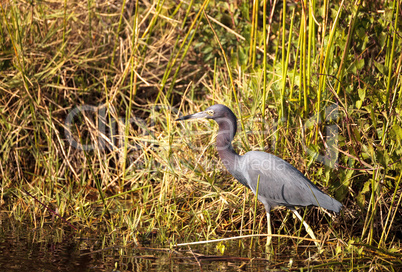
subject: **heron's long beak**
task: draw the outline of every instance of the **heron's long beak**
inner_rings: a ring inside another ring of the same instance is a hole
[[[207,118],[209,115],[207,113],[203,112],[199,112],[197,113],[181,117],[175,120],[176,121],[188,120],[193,119],[200,119]]]

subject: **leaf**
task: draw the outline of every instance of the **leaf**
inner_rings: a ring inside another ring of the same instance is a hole
[[[395,124],[392,127],[391,134],[390,132],[391,137],[395,139],[399,146],[400,144],[401,146],[402,134],[402,129],[399,125]]]
[[[357,71],[362,69],[363,68],[365,63],[363,58],[358,60],[354,61],[349,67],[347,70],[352,73],[356,74]]]
[[[387,168],[387,167],[389,163],[389,155],[387,150],[377,150],[377,155],[378,161],[383,167]]]
[[[353,130],[353,132],[355,136],[357,142],[361,142],[361,136],[359,131],[358,128],[354,127]]]
[[[238,55],[239,64],[242,65],[246,65],[247,63],[248,58],[246,53],[245,52],[244,48],[241,46],[239,46]]]
[[[364,183],[364,185],[362,189],[359,193],[356,198],[357,204],[363,209],[365,206],[365,195],[368,191],[369,192],[371,184],[371,179]]]
[[[368,160],[367,159],[371,158],[371,153],[369,152],[373,150],[369,150],[368,146],[364,144],[361,145],[363,153],[362,151],[361,155],[364,160]]]
[[[216,244],[216,249],[223,255],[225,251],[225,247],[226,248],[224,244],[220,243],[217,245]]]
[[[374,61],[374,64],[375,66],[381,74],[386,75],[386,70],[383,64],[382,64],[378,62]]]
[[[362,89],[358,89],[358,92],[360,100],[362,100],[362,102],[365,98],[366,92],[366,88]]]
[[[362,58],[360,59],[355,62],[357,64],[355,64],[357,69],[360,70],[364,67],[365,63],[365,60]]]
[[[194,46],[194,48],[197,48],[205,46],[205,43],[203,42],[198,42],[200,43],[196,43]]]
[[[202,50],[202,53],[207,54],[213,51],[213,47],[209,46],[205,46]]]
[[[363,39],[366,35],[366,30],[362,27],[360,27],[356,29],[356,35],[361,39]]]

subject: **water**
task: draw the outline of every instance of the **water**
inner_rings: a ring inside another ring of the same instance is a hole
[[[184,246],[170,250],[168,245],[161,245],[153,243],[141,246],[134,245],[133,243],[123,247],[121,241],[111,245],[112,238],[98,233],[99,229],[85,232],[68,231],[50,224],[35,228],[30,225],[22,223],[11,222],[3,217],[0,221],[0,271],[53,271],[214,271],[285,271],[297,269],[308,270],[313,267],[317,270],[333,270],[337,271],[359,267],[368,268],[366,264],[376,258],[367,254],[359,257],[343,252],[341,256],[335,253],[335,246],[327,245],[323,254],[317,255],[317,247],[306,244],[297,244],[296,240],[281,238],[281,246],[273,245],[274,251],[272,255],[266,255],[265,250],[265,242],[263,238],[255,239],[250,250],[250,240],[233,240],[222,243],[220,248],[218,243],[212,243],[188,247]],[[222,245],[226,246],[223,255],[220,251]],[[381,264],[396,265],[386,262]]]
[[[261,258],[250,263],[246,256],[240,256],[227,251],[224,256],[216,255],[216,245],[199,246],[188,248],[178,248],[173,251],[156,245],[144,247],[130,245],[125,247],[117,246],[111,246],[104,248],[102,244],[102,239],[96,238],[80,238],[61,229],[55,229],[49,225],[42,228],[33,229],[23,224],[18,225],[2,224],[0,232],[0,271],[74,271],[198,271],[238,271],[239,267],[244,266],[243,271],[264,271],[268,262]],[[232,242],[228,244],[228,249],[235,245],[239,242]],[[198,260],[193,256],[197,256]]]

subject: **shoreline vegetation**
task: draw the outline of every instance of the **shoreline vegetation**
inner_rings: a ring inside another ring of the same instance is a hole
[[[173,121],[180,116],[199,111],[218,103],[230,107],[238,118],[238,132],[232,146],[241,154],[254,150],[269,152],[291,163],[320,188],[344,205],[341,214],[336,216],[316,208],[298,209],[327,249],[321,262],[348,269],[388,269],[393,266],[401,266],[402,192],[402,106],[402,13],[399,1],[264,1],[93,1],[7,1],[1,2],[0,49],[0,174],[1,181],[0,206],[2,217],[37,229],[48,225],[82,234],[90,231],[102,239],[104,248],[113,244],[126,245],[158,244],[162,247],[246,235],[267,234],[264,206],[225,170],[214,146],[217,127],[211,122],[180,124]],[[274,252],[312,244],[300,223],[284,209],[272,210]],[[264,246],[267,237],[254,237],[238,243],[242,247]],[[216,251],[225,252],[220,243]]]

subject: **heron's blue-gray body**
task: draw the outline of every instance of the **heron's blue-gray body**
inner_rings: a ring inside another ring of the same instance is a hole
[[[277,156],[267,153],[259,151],[252,151],[248,152],[242,156],[237,154],[233,149],[231,143],[235,135],[237,128],[236,122],[237,118],[230,109],[223,105],[216,104],[202,112],[182,117],[176,120],[183,120],[203,118],[215,120],[219,126],[216,142],[216,147],[223,163],[230,173],[241,183],[252,190],[254,194],[258,193],[258,198],[265,206],[267,212],[268,222],[270,219],[270,210],[277,206],[285,206],[292,210],[301,220],[301,218],[294,208],[296,206],[318,206],[338,213],[342,207],[341,203],[327,195],[320,190],[298,170],[290,164]],[[307,230],[311,236],[315,238],[310,227],[303,221]],[[271,231],[269,222],[268,223],[268,230]]]
[[[218,123],[219,127],[216,143],[217,150],[223,163],[228,170],[238,181],[252,190],[255,195],[257,188],[257,184],[259,179],[258,194],[258,198],[265,206],[267,211],[277,206],[295,207],[296,206],[319,206],[338,213],[343,205],[321,191],[298,170],[290,164],[277,156],[265,152],[257,151],[251,151],[242,156],[238,155],[233,149],[231,143],[234,137],[237,128],[235,115],[226,106],[217,104],[209,108],[215,112],[213,113],[222,112],[222,116],[212,118]]]
[[[240,182],[251,189],[255,195],[257,188],[257,184],[259,179],[258,194],[258,198],[265,206],[268,211],[272,208],[279,206],[293,207],[298,206],[318,206],[335,212],[339,212],[342,205],[337,201],[321,191],[312,183],[299,171],[287,162],[271,154],[257,151],[250,151],[244,155],[235,157],[236,164],[232,166],[226,166],[231,174]]]

